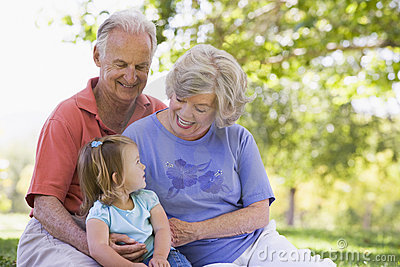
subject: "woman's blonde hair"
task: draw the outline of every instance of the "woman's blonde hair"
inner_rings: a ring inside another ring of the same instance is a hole
[[[83,200],[80,211],[80,215],[85,216],[87,215],[94,202],[98,200],[107,205],[111,205],[113,201],[119,198],[118,190],[124,185],[123,174],[123,151],[126,145],[135,145],[137,144],[127,137],[119,135],[112,135],[94,139],[84,146],[80,151],[77,169],[80,182],[80,186],[83,196]],[[117,173],[116,178],[115,182],[112,177],[113,173]]]
[[[247,76],[233,56],[225,51],[216,48],[210,45],[201,44],[193,47],[177,60],[166,78],[166,93],[169,99],[175,94],[179,97],[186,98],[199,94],[216,93],[217,110],[215,122],[216,126],[220,128],[232,125],[243,114],[245,105],[253,99],[245,96],[247,88]]]

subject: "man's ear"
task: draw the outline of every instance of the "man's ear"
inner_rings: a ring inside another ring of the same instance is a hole
[[[100,57],[99,48],[98,50],[97,45],[94,46],[93,54],[93,58],[96,65],[96,66],[100,67],[101,63],[100,65]]]
[[[117,172],[113,172],[112,175],[112,179],[114,183],[118,185],[118,181]]]

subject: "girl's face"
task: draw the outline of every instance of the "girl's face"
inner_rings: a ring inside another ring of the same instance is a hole
[[[212,94],[200,94],[185,98],[178,97],[174,93],[171,98],[168,111],[168,118],[170,129],[173,134],[182,139],[190,141],[199,139],[205,135],[215,119],[216,113],[216,96],[213,92]]]
[[[145,177],[145,173],[144,171],[146,167],[141,163],[137,146],[133,144],[129,144],[124,148],[123,153],[123,173],[124,189],[129,193],[142,189],[146,186]]]

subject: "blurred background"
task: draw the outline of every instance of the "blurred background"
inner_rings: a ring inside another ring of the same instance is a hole
[[[255,100],[247,106],[246,113],[238,122],[251,131],[256,140],[277,199],[271,207],[271,218],[278,220],[278,225],[308,229],[323,229],[335,231],[365,231],[387,233],[392,237],[400,232],[400,60],[400,0],[385,1],[371,0],[361,1],[339,0],[196,0],[168,0],[114,1],[100,0],[44,1],[15,0],[3,3],[4,13],[0,18],[3,40],[0,44],[1,69],[0,126],[0,213],[18,216],[23,230],[29,211],[24,199],[32,174],[37,138],[44,121],[57,104],[85,87],[88,79],[99,74],[92,60],[92,50],[98,27],[112,12],[130,7],[139,9],[157,24],[158,47],[153,63],[146,93],[165,100],[162,78],[179,56],[192,46],[199,43],[207,43],[231,53],[243,67],[249,78],[249,95],[256,95]],[[0,223],[0,232],[5,237],[11,232],[3,219]],[[16,236],[22,230],[15,229]],[[393,247],[400,250],[397,242]]]

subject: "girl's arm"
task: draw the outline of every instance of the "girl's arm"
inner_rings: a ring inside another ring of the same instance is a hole
[[[109,229],[106,223],[98,219],[88,219],[86,226],[87,238],[90,256],[94,258],[97,262],[103,266],[147,266],[142,263],[134,263],[122,257],[109,246]]]
[[[167,259],[169,253],[171,248],[171,237],[169,224],[168,219],[166,215],[164,210],[160,204],[155,205],[150,211],[150,221],[153,227],[155,236],[154,245],[154,249],[153,258],[150,262],[149,266],[169,266]]]
[[[172,233],[172,246],[179,246],[198,240],[210,238],[220,238],[234,236],[252,232],[267,225],[269,221],[269,199],[259,201],[252,204],[247,207],[232,212],[226,213],[217,217],[203,221],[195,222],[187,222],[172,217],[169,221]]]

